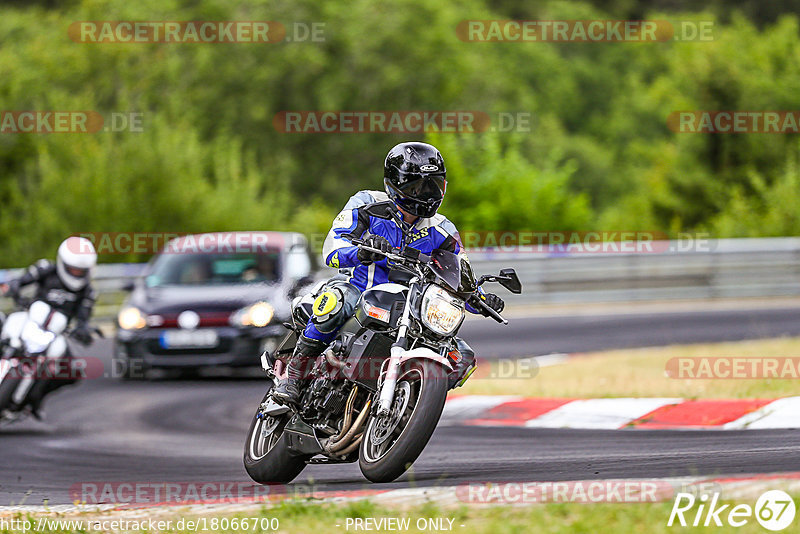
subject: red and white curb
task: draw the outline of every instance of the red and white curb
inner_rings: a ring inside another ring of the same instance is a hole
[[[516,396],[457,396],[448,400],[442,418],[442,424],[452,425],[503,426],[538,428],[606,429],[722,429],[726,430],[800,428],[800,396],[777,399],[706,399],[690,400],[678,398],[612,398],[590,399],[554,398],[528,398]]]

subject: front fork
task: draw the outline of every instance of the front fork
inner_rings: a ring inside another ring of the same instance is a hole
[[[407,335],[411,320],[410,316],[411,312],[411,298],[414,293],[413,288],[418,279],[413,277],[409,282],[409,290],[408,295],[399,324],[397,339],[390,349],[390,355],[384,380],[380,389],[379,397],[377,405],[377,416],[382,417],[389,414],[394,398],[397,380],[402,357],[407,348]]]

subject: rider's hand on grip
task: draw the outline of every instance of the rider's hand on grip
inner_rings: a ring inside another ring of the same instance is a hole
[[[364,245],[379,250],[384,253],[390,252],[393,248],[390,242],[382,236],[374,235],[369,235],[364,241]],[[384,256],[378,253],[362,249],[359,249],[357,253],[357,257],[360,263],[367,265],[379,260]]]
[[[488,306],[495,311],[499,313],[503,311],[504,307],[504,302],[501,298],[496,295],[491,293],[480,294],[479,298]]]
[[[14,280],[7,283],[0,284],[0,295],[14,299],[18,298],[19,288],[19,284]]]
[[[92,331],[86,323],[82,323],[77,326],[71,335],[75,340],[84,345],[87,345],[92,342],[93,338]]]

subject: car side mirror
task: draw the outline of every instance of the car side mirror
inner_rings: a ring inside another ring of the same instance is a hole
[[[512,293],[519,294],[522,292],[522,285],[520,280],[514,269],[510,268],[508,269],[502,269],[498,277],[498,282],[504,287]]]
[[[128,279],[130,280],[125,281],[122,286],[121,289],[124,291],[128,292],[132,292],[135,288],[135,281],[132,279]]]

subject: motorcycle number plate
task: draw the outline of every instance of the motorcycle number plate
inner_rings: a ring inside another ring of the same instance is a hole
[[[212,348],[217,346],[219,341],[218,335],[215,330],[169,330],[161,332],[160,339],[160,343],[163,348]]]

